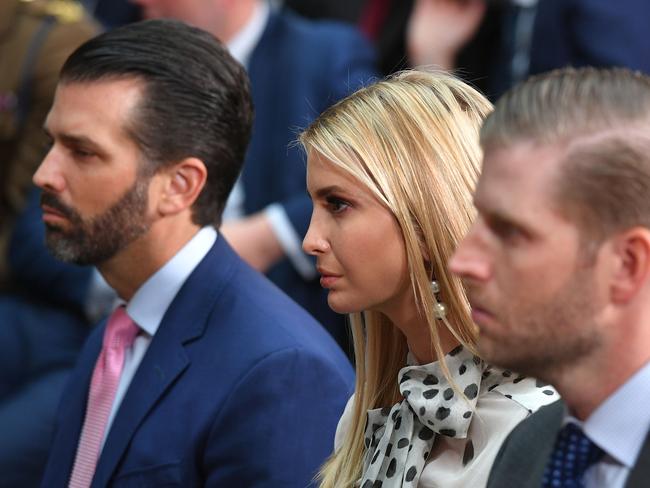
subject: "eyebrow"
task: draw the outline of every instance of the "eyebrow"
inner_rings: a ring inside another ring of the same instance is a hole
[[[330,185],[332,186],[323,187],[318,189],[312,196],[316,198],[323,198],[332,194],[333,193],[338,193],[346,191],[341,187],[336,185]]]
[[[75,145],[88,146],[93,148],[97,150],[101,150],[101,147],[98,143],[86,136],[81,135],[67,134],[59,134],[58,137],[64,144],[69,145]],[[53,138],[55,137],[52,134],[47,128],[48,127],[43,126],[43,130],[48,137]]]
[[[507,212],[504,212],[503,209],[486,207],[475,195],[473,202],[474,206],[477,210],[480,215],[493,221],[497,221],[502,223],[506,223],[518,226],[524,226],[522,222]]]

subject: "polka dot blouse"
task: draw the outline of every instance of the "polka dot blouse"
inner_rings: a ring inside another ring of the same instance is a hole
[[[408,365],[400,370],[398,380],[404,400],[392,406],[368,411],[365,435],[365,452],[363,474],[357,486],[367,488],[380,481],[382,487],[454,488],[481,487],[486,485],[491,466],[505,438],[516,425],[533,412],[559,398],[553,388],[531,378],[524,377],[512,372],[487,365],[463,346],[459,346],[448,354],[445,359],[454,381],[454,386],[447,381],[438,362],[418,366],[409,353]],[[353,401],[351,397],[337,428],[335,444],[337,450],[349,426]]]

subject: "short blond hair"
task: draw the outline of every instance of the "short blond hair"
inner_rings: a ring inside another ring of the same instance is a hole
[[[621,229],[639,225],[650,227],[650,76],[620,68],[607,69],[585,68],[579,69],[565,68],[534,77],[520,84],[504,95],[497,103],[494,111],[486,120],[481,131],[481,145],[486,152],[493,147],[504,147],[523,141],[566,147],[553,191],[558,209],[571,218],[589,238],[599,240]]]
[[[479,129],[483,119],[492,109],[491,104],[476,90],[450,75],[440,72],[406,71],[362,89],[328,109],[301,134],[300,139],[308,154],[318,153],[358,180],[394,215],[404,238],[410,280],[418,307],[431,333],[432,348],[440,359],[443,370],[448,376],[437,328],[446,325],[461,343],[474,350],[477,330],[471,319],[469,305],[461,281],[448,272],[446,264],[457,244],[469,229],[474,216],[472,194],[478,177],[481,154],[479,143]],[[397,381],[398,370],[404,366],[407,349],[406,340],[399,330],[382,314],[367,311],[351,315],[357,374],[356,392],[351,425],[341,447],[330,459],[321,471],[322,487],[352,487],[361,474],[364,447],[363,436],[367,409],[393,405],[400,397]],[[432,276],[440,283],[440,298],[448,307],[448,318],[443,325],[434,318],[435,301],[430,288]]]

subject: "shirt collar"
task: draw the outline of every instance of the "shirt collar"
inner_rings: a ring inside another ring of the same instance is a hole
[[[247,67],[253,51],[262,35],[270,13],[270,7],[266,1],[258,2],[251,17],[248,22],[227,44],[230,53],[238,62]]]
[[[650,362],[648,362],[622,385],[599,406],[583,423],[567,414],[564,423],[570,421],[580,425],[587,436],[597,445],[618,462],[629,468],[633,467],[649,430],[650,426],[650,409],[644,407],[650,404]]]
[[[127,306],[127,313],[139,327],[151,336],[155,334],[169,306],[188,277],[212,247],[217,238],[216,230],[210,226],[205,226],[161,268],[148,279],[137,291]]]

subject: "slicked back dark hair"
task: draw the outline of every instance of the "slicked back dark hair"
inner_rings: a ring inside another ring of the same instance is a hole
[[[192,220],[199,225],[219,224],[225,203],[241,169],[250,137],[253,111],[248,77],[243,67],[233,59],[224,46],[209,33],[174,20],[150,20],[127,25],[100,35],[83,44],[68,58],[61,71],[60,83],[86,83],[133,78],[143,81],[142,97],[126,129],[140,148],[147,163],[156,169],[179,161],[187,157],[195,157],[203,161],[208,173],[206,184],[193,207]]]

